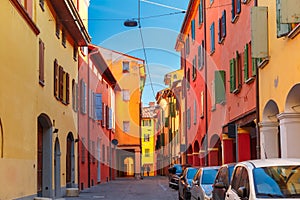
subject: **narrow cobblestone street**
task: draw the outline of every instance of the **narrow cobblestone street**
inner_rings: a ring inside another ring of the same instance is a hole
[[[147,200],[173,200],[178,199],[177,195],[177,191],[172,189],[168,187],[168,181],[167,177],[159,176],[155,177],[146,177],[142,180],[138,180],[133,178],[121,178],[114,181],[109,182],[100,184],[88,189],[81,191],[79,197],[74,198],[64,198],[67,200],[92,199],[118,200],[142,200],[140,199]]]

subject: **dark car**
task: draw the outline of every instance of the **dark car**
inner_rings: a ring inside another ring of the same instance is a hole
[[[180,164],[174,164],[173,166],[168,169],[169,175],[169,187],[173,188],[174,189],[178,189],[178,185],[179,179],[181,175],[183,170],[182,169],[182,165]]]
[[[192,181],[198,169],[199,168],[191,167],[187,167],[183,172],[183,173],[179,180],[178,187],[178,194],[179,200],[190,200],[191,196],[190,189]]]
[[[217,174],[213,185],[212,195],[212,199],[215,200],[224,200],[225,198],[225,194],[227,191],[229,187],[232,174],[235,164],[226,164],[222,165]]]

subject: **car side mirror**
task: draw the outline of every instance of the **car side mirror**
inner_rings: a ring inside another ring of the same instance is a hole
[[[214,187],[217,188],[226,188],[225,184],[223,183],[225,182],[218,182],[214,184]]]
[[[195,180],[194,179],[193,184],[199,186],[199,180]]]
[[[237,193],[240,198],[243,199],[247,197],[247,189],[246,188],[242,186],[243,187],[239,187]]]

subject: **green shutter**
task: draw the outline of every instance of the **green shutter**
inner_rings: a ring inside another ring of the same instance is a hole
[[[257,59],[253,58],[252,59],[252,76],[256,76],[257,64]]]
[[[169,105],[170,116],[173,117],[175,117],[175,104],[172,102],[170,102]]]
[[[219,71],[215,71],[215,80],[214,78],[215,84],[214,84],[215,86],[215,99],[216,103],[221,103],[225,101],[225,71],[221,70]]]
[[[287,35],[291,30],[291,24],[285,24],[281,23],[280,18],[281,6],[280,4],[281,0],[276,0],[276,16],[277,32],[277,37],[281,37]]]
[[[169,118],[167,116],[165,119],[165,127],[169,127]]]
[[[169,129],[169,143],[171,143],[173,139],[173,136],[172,131],[173,130]]]
[[[231,59],[230,62],[230,90],[231,94],[235,89],[236,87],[235,76],[235,59]]]
[[[248,44],[246,44],[244,50],[244,81],[246,82],[249,78],[249,71],[248,62],[249,64],[248,59]]]
[[[161,142],[161,146],[165,146],[165,134],[163,132],[160,137]]]

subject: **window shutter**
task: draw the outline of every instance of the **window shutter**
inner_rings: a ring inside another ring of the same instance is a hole
[[[212,54],[215,50],[215,29],[214,31],[215,28],[214,21],[211,25],[210,29],[211,35],[211,52]]]
[[[167,116],[165,119],[165,127],[169,127],[169,118]]]
[[[199,45],[198,48],[198,69],[201,69],[202,65],[201,67],[201,45]]]
[[[236,13],[239,14],[241,13],[241,0],[236,0],[236,4],[237,10],[236,8]]]
[[[86,85],[83,79],[81,79],[81,112],[84,114],[86,114]]]
[[[200,0],[199,9],[199,25],[203,23],[203,0]]]
[[[246,44],[244,48],[244,81],[247,81],[249,78],[249,69],[248,62],[249,64],[248,58],[248,54],[249,56],[248,51],[248,44]]]
[[[102,104],[102,110],[103,116],[102,127],[105,127],[106,123],[106,111],[105,113],[106,109],[105,111],[106,106],[103,102]]]
[[[109,129],[112,129],[112,110],[113,109],[109,108]]]
[[[222,33],[222,37],[225,38],[226,36],[226,10],[223,10],[222,19],[222,29],[221,27]]]
[[[221,43],[222,37],[222,18],[219,18],[218,21],[218,42]]]
[[[194,42],[195,38],[195,21],[194,18],[191,22],[191,33],[192,39]]]
[[[64,84],[63,86],[64,83],[63,81],[64,73],[63,69],[60,65],[59,67],[59,99],[62,100],[63,100],[63,92],[64,86],[63,88]]]
[[[236,51],[236,60],[235,69],[236,67],[235,72],[235,78],[237,82],[236,87],[236,88],[240,87],[242,83],[241,70],[242,70],[241,67],[242,69],[241,57],[238,51]]]
[[[45,49],[43,41],[40,38],[39,43],[39,83],[42,85],[44,85],[44,51]]]
[[[96,93],[95,96],[95,102],[94,106],[95,112],[95,120],[102,120],[102,94],[100,93]]]
[[[197,122],[197,102],[198,101],[194,100],[194,124],[198,123]]]
[[[109,108],[107,104],[106,109],[106,128],[109,129]]]
[[[187,124],[189,130],[191,126],[191,116],[190,107],[187,111]]]
[[[58,100],[58,85],[59,79],[58,74],[59,76],[58,68],[59,70],[57,61],[55,58],[54,65],[54,95]]]
[[[66,73],[66,104],[69,104],[69,101],[70,97],[69,99],[70,92],[70,88],[69,87],[70,83],[68,82],[70,81],[69,78],[70,80],[69,75],[70,74]]]
[[[231,94],[235,89],[236,87],[235,76],[235,59],[231,59],[230,62],[230,90]]]
[[[201,66],[205,66],[204,65],[205,60],[204,62],[205,53],[204,44],[204,40],[202,40],[202,44],[201,47],[202,45],[201,50],[201,59],[202,63],[201,61]]]
[[[221,103],[225,101],[225,71],[221,70],[219,71],[215,71],[215,99],[216,103]]]
[[[280,1],[282,0],[276,0],[276,15],[277,31],[277,37],[281,37],[286,35],[290,32],[291,28],[291,24],[282,24],[280,19],[281,17],[281,6]]]
[[[235,1],[237,0],[231,0],[232,2],[232,7],[231,11],[232,15],[232,22],[234,20],[235,16]]]
[[[257,64],[257,59],[253,58],[252,59],[252,76],[256,76]]]

